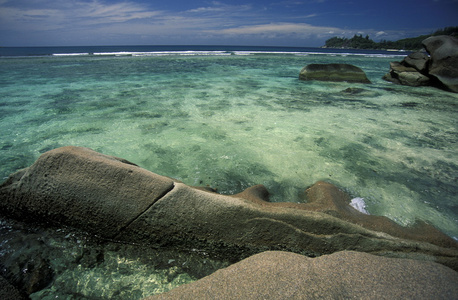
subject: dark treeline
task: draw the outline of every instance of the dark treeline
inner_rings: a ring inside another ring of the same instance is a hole
[[[437,30],[437,31],[429,35],[422,35],[417,37],[411,38],[402,39],[397,41],[390,41],[382,40],[379,42],[374,42],[367,34],[364,38],[362,35],[355,35],[351,38],[347,38],[335,37],[328,39],[325,43],[325,47],[330,48],[344,48],[367,49],[387,49],[418,50],[423,48],[421,42],[425,39],[431,36],[442,35],[448,35],[458,37],[458,27],[446,27],[446,28]]]

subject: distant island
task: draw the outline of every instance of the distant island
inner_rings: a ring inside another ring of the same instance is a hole
[[[376,42],[370,39],[368,35],[364,37],[361,35],[354,35],[354,37],[350,38],[333,37],[327,40],[326,40],[324,48],[359,49],[385,49],[408,50],[419,50],[423,48],[421,42],[425,39],[431,36],[444,35],[448,35],[458,37],[458,27],[446,27],[446,28],[438,30],[432,34],[428,35],[422,35],[417,37],[411,38],[407,38],[396,41],[391,41],[381,40],[380,42]]]

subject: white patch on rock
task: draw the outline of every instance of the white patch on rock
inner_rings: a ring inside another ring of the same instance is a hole
[[[362,213],[370,215],[369,214],[369,213],[366,209],[366,204],[364,200],[364,198],[358,197],[351,199],[350,206],[351,206],[357,210]]]

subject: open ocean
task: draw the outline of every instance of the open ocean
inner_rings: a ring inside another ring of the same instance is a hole
[[[105,154],[121,157],[155,173],[178,179],[189,185],[210,186],[225,194],[235,194],[255,184],[264,184],[270,192],[272,201],[302,202],[304,190],[319,180],[331,182],[355,197],[364,197],[369,213],[385,216],[407,227],[417,219],[425,220],[456,239],[458,235],[458,95],[429,87],[417,88],[395,85],[380,78],[389,71],[389,62],[402,60],[407,52],[265,47],[205,46],[106,46],[88,47],[0,48],[0,175],[3,181],[12,172],[30,165],[44,152],[62,146],[71,145],[88,147]],[[26,241],[45,236],[49,248],[58,247],[70,249],[57,258],[55,284],[47,289],[34,295],[34,299],[67,295],[71,289],[86,297],[107,297],[126,299],[126,294],[103,294],[117,290],[139,290],[131,299],[136,299],[169,289],[200,277],[188,272],[164,267],[154,280],[146,279],[152,272],[142,259],[115,250],[102,264],[117,264],[109,274],[106,266],[69,268],[73,253],[94,247],[87,239],[79,238],[63,229],[53,232],[42,229],[25,228],[9,220],[2,220],[0,234],[21,233]],[[372,84],[360,84],[302,81],[298,79],[300,70],[310,63],[349,63],[364,69]],[[17,245],[9,240],[1,244],[0,257],[5,257]],[[222,266],[223,262],[207,262],[209,272]],[[163,258],[170,264],[179,258]],[[106,276],[119,276],[110,281]]]

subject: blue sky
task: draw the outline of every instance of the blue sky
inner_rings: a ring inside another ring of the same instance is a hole
[[[128,45],[190,45],[194,44],[237,45],[322,46],[326,39],[335,36],[343,36],[350,37],[356,34],[368,35],[376,41],[381,39],[392,40],[426,34],[447,26],[458,26],[458,0],[392,0],[382,1],[360,0],[226,0],[219,1],[159,0],[0,0],[0,46]]]

